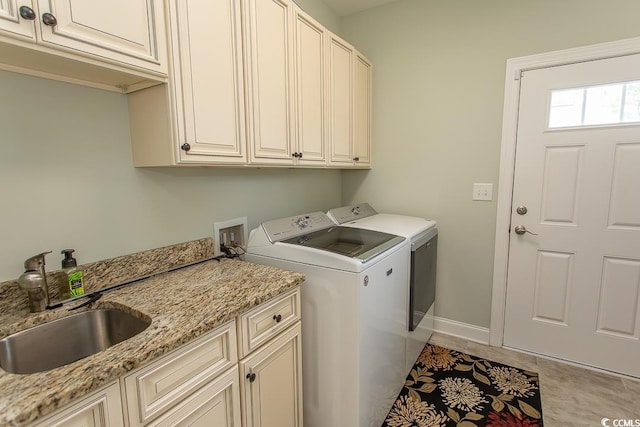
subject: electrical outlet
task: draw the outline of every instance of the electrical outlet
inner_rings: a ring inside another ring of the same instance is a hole
[[[221,245],[228,247],[238,247],[245,248],[246,244],[247,217],[242,217],[220,222],[214,223],[214,256],[218,256],[225,253],[221,250]]]
[[[472,200],[477,201],[491,201],[493,192],[493,184],[489,183],[474,183],[473,188],[473,195]]]

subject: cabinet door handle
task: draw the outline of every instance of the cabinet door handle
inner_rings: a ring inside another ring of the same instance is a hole
[[[353,161],[358,162],[360,160],[359,157],[355,157],[354,156]]]
[[[190,151],[191,147],[189,143],[184,143],[183,145],[182,143],[181,149],[187,152]]]
[[[254,382],[256,378],[256,374],[254,373],[248,373],[246,376],[250,383],[252,383]]]
[[[276,322],[277,323],[281,322],[282,318],[282,315],[280,314],[276,315],[274,315],[273,318]]]
[[[44,13],[42,16],[42,21],[45,25],[53,27],[57,25],[57,20],[53,14],[49,13]]]
[[[27,20],[34,20],[36,19],[36,15],[32,8],[31,8],[27,6],[21,6],[19,9],[20,16],[24,19]]]

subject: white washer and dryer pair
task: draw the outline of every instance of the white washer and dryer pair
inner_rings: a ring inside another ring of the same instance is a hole
[[[380,427],[403,385],[407,374],[405,367],[407,332],[407,310],[410,246],[405,237],[363,228],[337,225],[322,211],[264,222],[250,233],[245,260],[304,273],[306,278],[301,287],[302,314],[302,353],[304,424],[308,427]]]
[[[435,221],[413,216],[379,213],[367,203],[363,203],[332,209],[327,214],[336,224],[398,235],[408,239],[411,246],[409,277],[406,286],[409,288],[406,313],[406,331],[407,335],[405,369],[408,373],[433,332],[434,324],[434,316],[438,229]]]

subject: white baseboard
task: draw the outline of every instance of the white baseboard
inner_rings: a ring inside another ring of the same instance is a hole
[[[490,332],[489,328],[485,328],[474,325],[435,316],[434,321],[434,331],[445,334],[465,339],[483,344],[489,344],[489,340]]]

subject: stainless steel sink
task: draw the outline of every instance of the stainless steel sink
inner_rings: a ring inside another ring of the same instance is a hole
[[[111,346],[130,338],[146,329],[151,322],[120,310],[112,309],[97,309],[71,315],[58,320],[53,321],[10,335],[0,340],[0,367],[7,372],[17,374],[27,374],[45,371],[68,364],[104,350]]]

